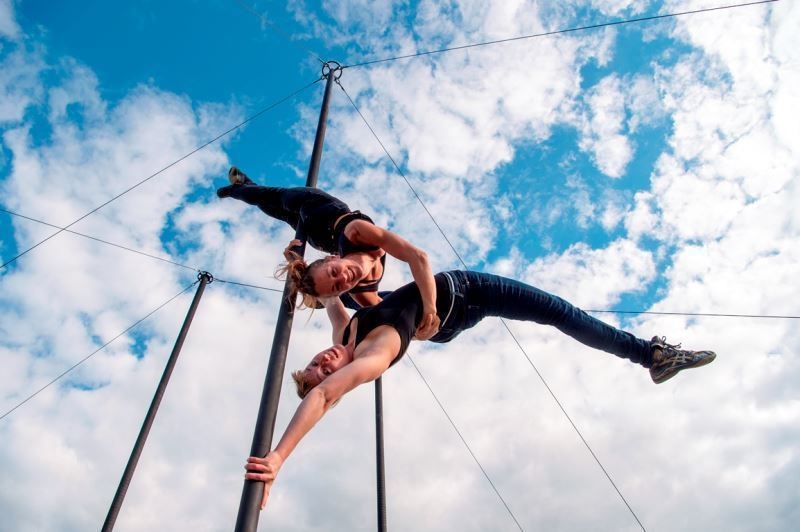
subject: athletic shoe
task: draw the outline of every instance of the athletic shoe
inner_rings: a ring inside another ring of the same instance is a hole
[[[228,178],[231,184],[232,185],[255,184],[247,175],[236,167],[232,166],[229,170],[228,174]]]
[[[682,370],[692,368],[703,366],[713,361],[717,355],[714,352],[706,350],[698,351],[693,351],[680,349],[681,344],[673,345],[667,344],[664,337],[660,338],[656,336],[651,339],[651,347],[653,355],[653,363],[649,371],[653,382],[657,384],[666,381]]]

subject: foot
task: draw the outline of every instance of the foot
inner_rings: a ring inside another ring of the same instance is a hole
[[[217,189],[216,193],[219,198],[225,198],[230,196],[231,194],[232,189],[238,185],[228,185]]]
[[[713,361],[717,355],[714,352],[706,350],[698,351],[693,351],[680,349],[680,344],[674,345],[667,344],[664,337],[660,338],[656,336],[651,339],[651,347],[653,355],[653,363],[649,370],[653,382],[657,384],[666,381],[682,370],[692,368],[703,366]]]
[[[246,174],[236,167],[232,166],[229,170],[228,174],[228,178],[231,184],[232,185],[255,184]]]

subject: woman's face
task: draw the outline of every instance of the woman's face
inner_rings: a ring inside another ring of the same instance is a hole
[[[363,268],[356,262],[338,257],[334,256],[329,256],[320,264],[312,269],[311,276],[314,280],[314,286],[319,296],[324,297],[337,296],[352,289],[364,276]]]
[[[339,345],[335,345],[315,355],[303,371],[306,377],[307,382],[315,386],[322,382],[330,375],[351,361],[345,346]]]

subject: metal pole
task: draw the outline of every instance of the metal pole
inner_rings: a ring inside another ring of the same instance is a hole
[[[172,373],[206,285],[213,281],[213,277],[207,272],[199,272],[198,277],[200,282],[163,373],[136,441],[108,512],[102,528],[102,532],[109,532],[113,530],[117,517],[145,443]]]
[[[382,390],[382,379],[379,377],[375,382],[375,402],[376,424],[376,459],[377,481],[377,500],[378,532],[386,532],[387,528],[386,507],[385,478],[384,455],[383,421]]]
[[[265,456],[271,449],[274,429],[294,311],[294,302],[290,300],[290,284],[287,278],[276,324],[275,331],[252,443],[250,452],[251,456]],[[316,186],[324,140],[331,88],[334,81],[340,77],[341,71],[340,65],[334,61],[323,64],[323,76],[327,79],[306,185],[311,188]],[[262,482],[245,479],[235,528],[235,532],[256,532],[264,486]],[[295,237],[304,242],[305,236],[299,227]],[[305,244],[298,250],[302,257],[305,250]]]

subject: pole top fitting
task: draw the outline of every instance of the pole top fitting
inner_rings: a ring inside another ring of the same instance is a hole
[[[324,78],[328,78],[328,76],[332,75],[334,81],[338,81],[342,74],[343,69],[340,63],[336,61],[326,61],[322,66],[322,75]]]
[[[198,271],[197,278],[199,281],[203,281],[207,284],[213,283],[214,279],[213,275],[206,271]]]

